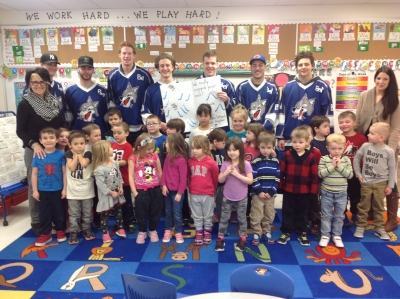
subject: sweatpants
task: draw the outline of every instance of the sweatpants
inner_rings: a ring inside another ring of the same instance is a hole
[[[190,206],[192,213],[192,217],[194,221],[194,225],[196,230],[200,231],[204,229],[211,230],[213,225],[214,196],[206,195],[191,194],[190,192]]]
[[[100,214],[99,212],[99,214],[101,221],[101,225],[102,233],[104,234],[108,234],[108,224],[110,213],[110,211],[106,211]],[[116,224],[118,228],[119,229],[123,229],[123,223],[122,210],[120,205],[116,205],[114,208],[114,216],[116,220]]]
[[[248,201],[247,194],[244,199],[239,201],[232,201],[224,197],[222,203],[221,216],[219,224],[218,235],[222,236],[226,234],[229,223],[229,220],[231,216],[232,208],[234,207],[236,208],[239,225],[240,231],[240,236],[247,236],[247,220],[246,213]]]

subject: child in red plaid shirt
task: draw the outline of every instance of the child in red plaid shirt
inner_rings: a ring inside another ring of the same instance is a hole
[[[291,135],[292,144],[292,148],[284,153],[280,163],[280,169],[281,175],[279,189],[283,190],[282,219],[281,230],[283,235],[276,241],[280,244],[286,244],[290,238],[290,234],[293,228],[298,235],[298,239],[301,245],[306,246],[311,245],[306,235],[307,227],[308,206],[309,196],[318,196],[318,162],[315,154],[306,149],[310,135],[306,128],[299,128],[294,129]]]

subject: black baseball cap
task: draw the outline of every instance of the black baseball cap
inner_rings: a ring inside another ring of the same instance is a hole
[[[94,67],[93,62],[94,64],[93,58],[88,56],[81,56],[80,58],[79,56],[78,63],[78,67],[87,66]]]
[[[42,55],[40,59],[40,62],[44,64],[54,63],[61,64],[58,61],[58,59],[56,55],[52,53],[46,53]]]

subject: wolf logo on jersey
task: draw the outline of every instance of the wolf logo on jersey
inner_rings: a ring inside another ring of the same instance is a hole
[[[293,113],[292,118],[296,118],[299,120],[304,120],[305,118],[304,114],[310,115],[312,114],[314,110],[315,98],[309,99],[308,100],[307,94],[304,94],[303,98],[298,102],[296,103],[295,107],[291,108]]]
[[[98,110],[97,107],[99,104],[99,102],[98,101],[94,102],[92,100],[90,96],[89,95],[87,102],[81,105],[78,112],[78,119],[82,120],[86,122],[94,122],[95,117],[93,116],[99,116]]]
[[[134,103],[136,103],[137,99],[137,93],[139,88],[138,86],[134,87],[133,88],[129,81],[126,89],[125,89],[120,98],[121,104],[121,106],[128,108],[132,108]]]
[[[261,96],[259,94],[256,101],[251,103],[250,106],[249,112],[250,116],[250,118],[256,121],[261,120],[261,118],[265,111],[266,100],[261,100]]]

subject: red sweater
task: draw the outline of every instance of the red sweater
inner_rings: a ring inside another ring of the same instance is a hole
[[[199,161],[195,157],[191,157],[188,162],[189,170],[189,192],[192,194],[203,195],[207,195],[214,196],[214,192],[218,186],[218,178],[219,170],[217,164],[211,157],[207,156]]]
[[[115,161],[119,161],[123,160],[127,162],[128,163],[129,157],[133,154],[133,150],[131,144],[127,142],[123,144],[119,144],[116,142],[112,142],[111,146],[113,149],[113,158]],[[124,182],[123,186],[129,186],[129,185],[129,184],[128,164],[119,168]]]
[[[171,166],[169,159],[169,156],[167,155],[165,160],[161,184],[162,186],[166,186],[171,191],[176,191],[179,193],[183,194],[187,186],[187,180],[188,166],[187,162],[185,158],[181,156],[176,157]]]

